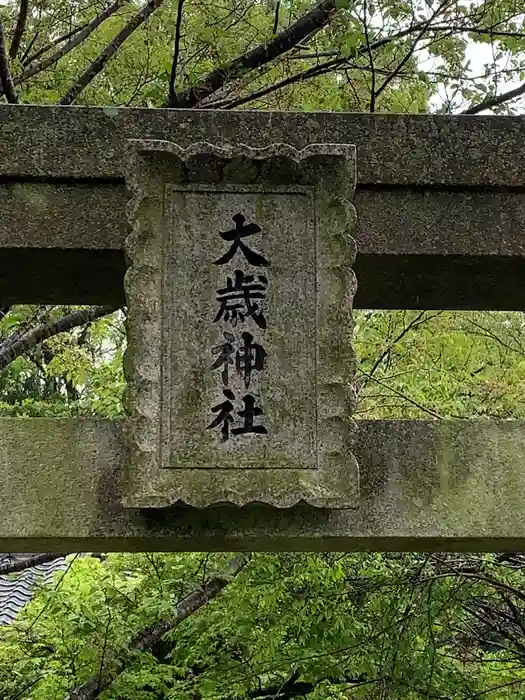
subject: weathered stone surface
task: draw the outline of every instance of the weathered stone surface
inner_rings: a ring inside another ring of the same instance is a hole
[[[132,197],[129,208],[131,232],[126,244],[129,260],[125,283],[128,305],[128,347],[125,360],[129,414],[130,492],[125,505],[136,507],[164,507],[180,501],[197,507],[223,502],[241,505],[255,501],[286,508],[300,501],[319,507],[347,507],[356,504],[359,468],[351,452],[354,357],[350,342],[352,329],[351,309],[357,283],[351,266],[355,258],[355,210],[349,200],[355,184],[355,150],[351,145],[315,144],[299,151],[281,143],[260,150],[244,146],[225,148],[199,142],[185,149],[169,141],[130,141],[131,155],[127,174]]]
[[[122,249],[126,234],[125,201],[125,186],[97,183],[68,184],[47,182],[26,182],[8,181],[0,184],[1,248],[88,249],[103,250],[115,248]]]
[[[383,190],[362,185],[355,190],[354,203],[360,214],[354,236],[360,254],[377,256],[433,255],[525,256],[525,240],[522,233],[525,228],[525,191],[447,191],[401,188]],[[0,218],[2,229],[0,248],[77,249],[81,247],[90,250],[122,250],[127,233],[125,210],[127,199],[124,183],[99,183],[70,185],[27,182],[9,182],[0,186]]]
[[[3,551],[196,551],[219,550],[304,551],[402,550],[525,551],[525,426],[524,422],[412,421],[360,422],[356,450],[362,473],[360,502],[357,510],[327,510],[298,506],[287,510],[254,505],[241,508],[222,506],[200,510],[184,507],[144,512],[122,508],[121,503],[126,454],[120,422],[38,419],[1,419],[0,426],[0,545]]]
[[[359,253],[377,256],[466,256],[488,256],[492,258],[518,256],[525,257],[525,191],[472,190],[452,191],[420,188],[383,190],[361,188],[356,191],[355,203],[359,216],[356,240]]]
[[[0,111],[0,209],[0,243],[4,271],[0,278],[0,300],[33,303],[120,303],[124,298],[122,287],[125,195],[123,177],[124,143],[127,138],[173,139],[185,146],[199,139],[221,144],[242,142],[261,147],[276,139],[301,147],[313,141],[357,144],[359,163],[355,204],[360,216],[356,238],[359,254],[355,269],[360,282],[354,305],[363,308],[477,308],[514,310],[523,308],[525,196],[521,163],[525,155],[524,117],[468,117],[395,115],[266,113],[262,112],[225,113],[202,110],[140,110],[2,105]]]
[[[388,186],[435,186],[450,187],[495,186],[524,188],[522,163],[525,159],[525,119],[521,117],[474,116],[406,115],[240,111],[138,109],[118,108],[51,107],[0,105],[0,175],[4,177],[73,178],[121,179],[125,156],[125,139],[159,139],[175,141],[184,147],[198,141],[207,141],[223,145],[242,143],[255,147],[264,147],[273,142],[284,142],[300,149],[311,143],[347,143],[356,145],[358,154],[358,183]]]

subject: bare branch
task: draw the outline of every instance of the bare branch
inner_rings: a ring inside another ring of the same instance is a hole
[[[376,92],[375,97],[377,98],[396,77],[399,76],[402,70],[407,63],[414,54],[418,41],[420,40],[426,31],[424,28],[418,35],[416,39],[412,43],[410,48],[401,61],[396,67],[386,78],[380,86]]]
[[[369,39],[368,23],[367,18],[367,4],[366,0],[363,0],[363,13],[364,11],[363,19],[365,39],[370,64],[371,74],[371,85],[370,106],[369,110],[371,114],[375,112],[376,88],[376,74],[373,55]]]
[[[252,101],[291,84],[324,74],[339,67],[347,66],[350,59],[378,49],[390,43],[394,40],[405,37],[422,26],[418,25],[403,30],[393,35],[375,41],[370,45],[363,46],[355,49],[351,57],[337,57],[332,60],[324,62],[286,78],[276,83],[249,94],[232,100],[228,99],[213,102],[212,105],[206,102],[206,107],[230,109]],[[366,66],[353,66],[357,69],[362,70],[371,70]],[[331,53],[327,55],[335,55]]]
[[[14,560],[8,563],[0,565],[0,575],[6,575],[19,572],[35,566],[53,561],[54,561],[60,557],[55,553],[43,553],[29,556],[26,559]]]
[[[414,54],[418,43],[429,30],[432,22],[446,7],[450,0],[444,0],[437,8],[423,25],[411,45],[409,50],[395,69],[384,81],[377,91],[376,98],[380,95],[405,66]]]
[[[410,33],[425,27],[429,33],[434,32],[461,33],[465,33],[469,32],[474,34],[487,35],[495,39],[500,37],[505,38],[512,38],[525,39],[525,33],[520,32],[500,31],[491,27],[470,27],[466,25],[455,26],[453,23],[444,25],[441,24],[430,26],[429,21],[425,20],[424,22],[420,22],[411,26],[405,33]],[[305,59],[312,58],[327,57],[339,55],[339,51],[335,50],[323,50],[325,51],[300,53],[300,51],[295,52],[288,58],[295,59]],[[438,13],[433,13],[434,19]],[[309,49],[305,46],[303,50]]]
[[[289,85],[328,73],[344,63],[345,59],[340,58],[325,62],[288,77],[278,82],[259,90],[233,100],[227,100],[212,104],[213,108],[218,108],[231,109],[264,96]]]
[[[76,327],[83,325],[103,316],[107,315],[116,310],[114,307],[104,306],[97,306],[89,308],[75,311],[53,322],[42,324],[30,330],[16,341],[4,349],[0,349],[0,370],[4,368],[11,362],[41,342],[57,334],[69,331]]]
[[[73,103],[81,93],[103,69],[111,57],[117,52],[120,47],[139,26],[143,24],[150,15],[159,7],[163,4],[164,0],[149,0],[132,19],[113,39],[87,68],[59,102],[62,105],[68,105]]]
[[[448,31],[466,33],[470,33],[482,35],[488,35],[494,38],[504,37],[511,38],[518,38],[522,39],[525,38],[525,33],[508,31],[501,31],[497,30],[492,27],[470,27],[467,25],[455,25],[452,23],[448,25],[435,25],[430,29],[433,31]]]
[[[525,678],[521,678],[514,680],[510,681],[494,686],[471,695],[472,700],[488,695],[499,689],[506,688],[518,685],[525,682]]]
[[[201,587],[193,591],[184,599],[175,606],[173,617],[159,622],[151,628],[141,631],[132,641],[129,650],[142,652],[150,650],[166,633],[176,627],[211,600],[215,598],[248,563],[251,557],[248,553],[232,557],[223,576],[217,575],[210,579]],[[107,675],[103,678],[98,674],[68,692],[67,700],[95,700],[112,682],[115,675]],[[107,665],[112,667],[114,674],[120,673],[124,670],[126,662],[122,659],[118,659],[115,663]]]
[[[363,375],[364,381],[359,383],[362,387],[366,385],[368,380],[372,378],[383,361],[390,354],[397,344],[399,342],[412,330],[440,315],[442,312],[438,312],[429,318],[427,315],[427,311],[423,310],[414,317],[383,350],[376,359],[369,372],[365,375]]]
[[[83,25],[76,27],[65,34],[57,37],[30,55],[26,55],[31,51],[26,49],[26,53],[21,60],[22,64],[27,67],[45,53],[59,44],[69,39],[85,29],[90,23],[89,21]],[[37,32],[32,42],[36,41],[39,32]]]
[[[514,99],[524,94],[525,94],[525,82],[518,87],[501,94],[489,97],[476,105],[473,105],[463,112],[463,114],[470,115],[478,114],[484,110],[497,106]]]
[[[182,23],[184,0],[178,0],[177,15],[176,22],[174,51],[169,86],[169,99],[171,100],[175,93],[175,87],[177,68],[180,51],[181,27]]]
[[[10,69],[9,60],[7,53],[5,41],[5,35],[3,23],[0,23],[0,81],[2,89],[8,103],[13,104],[18,104],[19,100],[15,89]]]
[[[24,65],[29,54],[34,45],[38,38],[39,34],[39,33],[38,29],[37,29],[25,49],[20,59],[21,64]]]
[[[372,380],[390,391],[421,410],[437,419],[443,420],[443,416],[440,415],[431,409],[427,407],[416,401],[402,392],[389,385],[366,372],[360,369],[359,372],[368,378]]]
[[[307,37],[327,24],[336,10],[336,0],[322,0],[313,9],[271,40],[236,58],[223,68],[215,68],[204,77],[199,85],[173,95],[170,99],[167,106],[171,108],[191,108],[224,86],[227,81],[238,79],[253,70],[267,64],[299,44]]]
[[[48,68],[56,63],[64,56],[80,44],[94,32],[96,28],[112,15],[123,5],[125,0],[116,0],[101,13],[79,31],[74,33],[73,38],[65,44],[53,54],[39,62],[34,63],[25,70],[20,76],[15,79],[15,84],[19,84]]]
[[[313,59],[317,60],[322,57],[333,57],[340,56],[340,51],[336,50],[327,50],[323,51],[302,53],[300,51],[294,52],[287,57],[288,59],[293,60],[300,60]]]
[[[275,35],[277,32],[279,21],[280,7],[281,3],[280,0],[277,0],[275,11],[273,29],[272,33]]]
[[[470,570],[459,569],[458,571],[450,566],[451,570],[449,572],[445,572],[428,576],[419,579],[417,583],[424,584],[433,580],[444,579],[459,575],[469,579],[480,581],[489,585],[495,589],[505,591],[522,601],[525,601],[525,592],[498,579],[493,576],[486,575]]]
[[[9,54],[12,61],[17,57],[23,35],[25,31],[27,21],[29,6],[29,0],[20,0],[20,8],[16,25],[10,47]]]

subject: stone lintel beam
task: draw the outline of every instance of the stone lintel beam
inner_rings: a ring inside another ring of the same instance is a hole
[[[289,112],[146,109],[46,106],[0,105],[0,177],[18,179],[84,179],[117,180],[122,178],[124,158],[123,140],[131,138],[173,140],[183,147],[198,141],[207,141],[217,144],[244,144],[254,147],[264,147],[273,142],[284,142],[298,148],[314,143],[349,143],[358,146],[358,183],[363,186],[467,188],[498,187],[524,189],[523,166],[525,159],[525,118],[498,116],[395,115],[348,113],[311,113]]]
[[[357,145],[358,179],[354,202],[359,213],[357,274],[359,282],[355,305],[362,308],[522,309],[525,272],[525,183],[522,166],[525,159],[525,121],[524,117],[287,113],[29,106],[0,105],[0,245],[3,263],[0,284],[0,303],[122,303],[126,197],[123,174],[124,140],[130,138],[169,139],[184,146],[199,140],[261,147],[273,142],[285,142],[299,148],[313,142],[351,143]]]
[[[0,426],[0,546],[4,552],[41,551],[194,551],[218,550],[309,551],[400,550],[525,551],[525,423],[480,421],[361,421],[357,454],[361,464],[361,503],[357,510],[323,511],[301,506],[286,511],[256,505],[242,509],[220,506],[200,511],[182,507],[152,512],[125,510],[119,503],[124,464],[122,423],[79,419],[1,419]]]

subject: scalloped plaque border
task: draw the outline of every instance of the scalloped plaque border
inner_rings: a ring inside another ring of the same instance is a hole
[[[241,506],[256,502],[283,508],[302,502],[321,508],[352,508],[358,506],[359,486],[359,467],[352,450],[356,427],[351,415],[355,406],[353,383],[355,356],[350,342],[353,329],[352,308],[357,285],[352,267],[357,252],[353,234],[358,220],[351,200],[356,184],[356,146],[344,144],[312,144],[300,150],[278,143],[258,149],[243,145],[223,147],[201,141],[184,148],[169,140],[127,140],[126,182],[130,195],[127,211],[130,232],[125,244],[128,266],[125,277],[125,290],[128,307],[127,331],[128,345],[123,361],[126,381],[125,403],[128,417],[125,423],[128,470],[123,505],[132,508],[159,508],[181,503],[199,508],[225,502]],[[162,329],[163,227],[164,188],[166,184],[214,183],[247,185],[261,182],[271,184],[297,184],[312,187],[316,213],[317,301],[317,387],[318,417],[317,437],[318,469],[262,469],[238,470],[162,468],[160,460]]]

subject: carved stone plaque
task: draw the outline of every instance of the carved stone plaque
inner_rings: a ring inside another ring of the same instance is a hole
[[[199,142],[184,150],[171,141],[129,141],[127,181],[131,193],[129,216],[131,231],[126,244],[128,263],[125,284],[128,306],[128,348],[124,364],[127,382],[129,481],[125,505],[132,507],[161,507],[180,502],[199,507],[225,502],[241,505],[257,501],[285,508],[303,500],[316,507],[356,507],[359,468],[351,449],[354,434],[352,382],[355,362],[351,345],[355,244],[352,234],[357,219],[351,200],[355,185],[355,146],[316,143],[300,151],[280,143],[264,149],[221,147]]]

